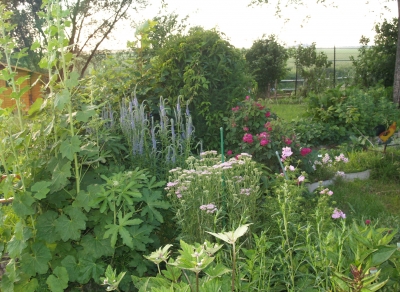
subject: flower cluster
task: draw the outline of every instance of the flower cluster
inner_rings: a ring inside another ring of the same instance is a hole
[[[336,208],[335,208],[333,213],[332,216],[333,219],[337,219],[341,218],[345,219],[346,218],[346,214],[344,213],[340,210]]]
[[[318,155],[318,159],[313,162],[312,169],[315,171],[312,175],[317,181],[322,180],[332,179],[334,176],[339,177],[344,177],[345,173],[342,171],[340,171],[340,167],[341,163],[346,163],[350,160],[345,157],[343,153],[338,156],[331,157],[328,153]]]
[[[328,194],[326,195],[332,196],[333,195],[333,191],[332,191],[327,188],[323,189],[321,192],[320,190],[320,194]]]
[[[244,134],[243,138],[243,142],[250,144],[253,143],[253,138],[252,134],[248,133],[247,133],[245,134]]]
[[[202,205],[201,204],[200,209],[206,211],[208,213],[212,214],[218,211],[218,210],[214,204],[211,203],[206,205]]]

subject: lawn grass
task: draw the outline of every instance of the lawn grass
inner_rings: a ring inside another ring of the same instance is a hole
[[[290,104],[276,103],[272,103],[268,105],[272,112],[276,114],[277,114],[277,116],[283,120],[288,121],[297,120],[303,117],[306,112],[306,106],[303,104]]]

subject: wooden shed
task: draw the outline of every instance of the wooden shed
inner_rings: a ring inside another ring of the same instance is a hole
[[[42,97],[42,87],[44,83],[41,81],[48,82],[48,77],[38,72],[34,72],[28,69],[20,67],[12,66],[13,70],[16,70],[17,74],[15,80],[23,76],[30,76],[21,84],[20,89],[28,85],[31,89],[24,93],[21,99],[23,104],[24,104],[25,110],[28,110],[29,108],[37,98]],[[4,91],[0,92],[0,99],[2,102],[0,106],[1,108],[11,107],[15,104],[15,100],[10,98],[12,90],[11,86],[4,80],[0,80],[0,88],[7,88]],[[6,64],[0,62],[0,71],[6,67]],[[39,78],[41,79],[37,82]]]

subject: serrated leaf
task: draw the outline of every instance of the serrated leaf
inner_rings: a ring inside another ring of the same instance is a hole
[[[31,247],[31,251],[24,253],[21,257],[21,268],[23,272],[33,277],[36,273],[41,274],[45,274],[49,268],[48,263],[52,258],[51,254],[49,250],[44,243],[40,242],[34,242]]]
[[[39,200],[46,198],[46,195],[49,193],[50,189],[48,188],[51,184],[51,182],[47,181],[41,181],[36,183],[31,187],[31,191],[34,192],[35,192],[34,197]]]
[[[94,107],[87,107],[82,110],[83,111],[78,111],[76,115],[76,120],[80,122],[87,122],[89,119],[90,118],[96,115],[96,111],[95,111]]]
[[[48,277],[46,281],[46,283],[49,287],[52,292],[63,292],[68,286],[68,279],[69,281],[68,273],[65,267],[59,267],[59,266],[54,269],[53,274]]]
[[[15,291],[34,292],[36,291],[39,286],[38,280],[35,278],[26,277],[26,279],[23,279],[16,284],[15,283],[14,290]]]
[[[57,93],[55,99],[54,98],[54,103],[55,107],[59,110],[63,110],[63,109],[65,105],[66,104],[70,102],[71,95],[69,91],[67,89],[63,89],[61,92]]]
[[[224,274],[231,272],[232,270],[219,263],[214,266],[210,267],[209,267],[204,271],[206,274],[212,278],[219,277],[223,275]]]
[[[66,159],[61,159],[60,155],[59,157],[53,157],[49,163],[47,169],[51,174],[52,172],[52,179],[51,192],[55,192],[58,191],[66,186],[69,182],[69,180],[68,180],[71,176],[71,161]]]
[[[153,241],[150,237],[151,233],[154,229],[155,228],[151,225],[145,225],[141,226],[132,226],[128,229],[132,238],[133,238],[133,249],[141,251],[146,251],[146,248],[149,243],[153,243]]]
[[[79,275],[79,266],[76,261],[75,257],[71,255],[67,255],[61,262],[62,266],[67,270],[69,276],[69,280],[72,282],[76,281]]]
[[[32,205],[35,201],[30,192],[24,192],[22,193],[16,193],[14,197],[13,205],[12,205],[15,212],[18,216],[23,217],[29,215],[35,214],[35,210],[32,206]]]
[[[161,191],[152,191],[152,192],[148,189],[146,188],[142,190],[142,199],[146,204],[143,208],[141,215],[143,217],[147,214],[149,218],[150,221],[153,221],[155,218],[158,222],[162,223],[164,222],[163,218],[161,214],[157,209],[167,209],[171,206],[170,205],[167,201],[158,200],[162,198],[162,194]]]
[[[64,213],[55,221],[56,230],[64,242],[70,239],[74,240],[78,240],[81,236],[81,230],[86,229],[86,224],[87,218],[80,209],[81,208],[76,208],[72,206],[69,206],[63,209]],[[68,216],[64,215],[67,214]]]
[[[86,234],[88,235],[83,236],[81,242],[82,247],[83,246],[84,250],[82,251],[91,256],[95,259],[97,259],[103,256],[108,256],[112,255],[114,250],[111,246],[110,241],[99,236],[94,236],[90,234]]]
[[[81,259],[79,262],[79,275],[77,281],[82,284],[88,283],[87,282],[92,278],[94,279],[96,283],[100,283],[99,282],[100,277],[104,274],[105,269],[104,267],[104,263],[100,262],[94,262],[93,260],[89,259]]]
[[[64,140],[61,144],[60,149],[63,159],[64,157],[72,161],[74,157],[74,153],[76,153],[80,151],[80,146],[81,142],[78,136],[74,136],[70,138],[66,140]]]
[[[69,74],[69,77],[66,81],[65,79],[65,84],[67,88],[71,89],[79,84],[79,73],[75,71],[74,71]]]
[[[123,241],[123,244],[127,245],[128,247],[133,248],[133,244],[131,235],[130,234],[126,228],[122,227],[121,226],[118,230],[119,233]]]
[[[37,231],[36,235],[38,240],[43,240],[49,243],[53,243],[59,240],[60,236],[56,230],[56,226],[55,224],[57,217],[58,219],[58,214],[55,212],[50,210],[42,214],[37,217],[36,227]]]

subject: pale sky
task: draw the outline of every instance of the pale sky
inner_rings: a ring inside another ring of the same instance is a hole
[[[373,40],[374,33],[373,28],[375,22],[380,22],[385,18],[389,20],[397,16],[397,1],[379,0],[326,0],[330,2],[334,2],[337,8],[331,6],[325,7],[320,4],[315,4],[316,0],[303,0],[308,3],[308,7],[282,7],[282,20],[275,16],[275,7],[271,5],[248,7],[250,0],[166,0],[169,11],[174,11],[183,17],[189,15],[189,25],[194,26],[198,25],[207,29],[216,28],[224,33],[232,45],[239,48],[249,48],[254,41],[265,35],[275,34],[281,42],[289,46],[300,44],[310,44],[315,41],[319,48],[349,46],[358,46],[360,38],[363,34]],[[134,29],[124,22],[114,34],[116,39],[107,43],[104,47],[125,48],[127,40],[134,40]],[[156,15],[160,7],[160,0],[149,0],[150,6],[140,12],[134,19],[138,24],[140,20],[150,19]],[[285,22],[283,18],[290,18],[289,22]],[[306,18],[307,14],[311,17],[307,22]],[[383,7],[389,7],[389,11]]]

